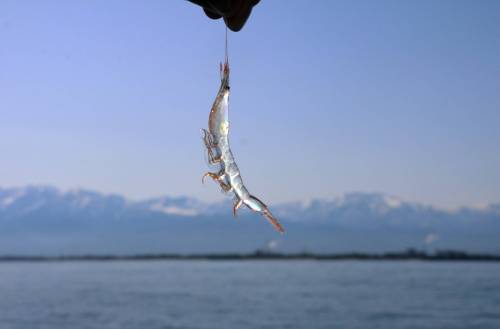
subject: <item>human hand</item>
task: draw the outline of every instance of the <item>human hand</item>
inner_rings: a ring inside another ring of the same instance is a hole
[[[260,0],[188,0],[202,7],[206,15],[212,19],[218,19],[223,18],[226,25],[231,31],[237,32],[241,30],[251,13],[253,7],[258,4]]]

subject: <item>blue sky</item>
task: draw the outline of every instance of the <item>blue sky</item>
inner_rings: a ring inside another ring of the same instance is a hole
[[[306,2],[262,0],[241,32],[229,34],[230,61],[232,66],[231,130],[232,146],[247,186],[257,195],[270,203],[333,196],[352,191],[383,192],[409,200],[448,207],[500,202],[500,1],[318,1],[306,8]],[[218,87],[218,63],[223,57],[224,28],[222,22],[207,19],[198,7],[184,1],[125,1],[121,0],[27,1],[2,0],[0,10],[0,185],[51,184],[64,189],[82,187],[109,193],[119,193],[135,199],[160,195],[188,195],[211,201],[222,198],[214,184],[201,185],[200,178],[206,169],[199,129],[206,126],[209,110]]]

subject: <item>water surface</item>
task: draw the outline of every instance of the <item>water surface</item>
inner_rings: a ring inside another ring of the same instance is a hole
[[[68,262],[0,263],[0,329],[67,329],[119,329],[286,328],[482,328],[500,328],[500,264],[475,262],[359,261],[116,261],[112,262]]]

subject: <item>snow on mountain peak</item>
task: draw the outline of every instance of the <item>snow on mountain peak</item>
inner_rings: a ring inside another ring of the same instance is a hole
[[[384,196],[384,200],[387,205],[391,208],[397,208],[401,206],[402,202],[402,201],[395,197],[389,196]]]
[[[20,189],[17,189],[7,190],[7,193],[1,193],[4,195],[0,195],[0,207],[5,208],[11,205],[24,196],[26,192],[25,189],[18,188]]]
[[[190,217],[199,215],[199,214],[198,210],[191,208],[184,208],[176,206],[166,206],[160,203],[156,203],[151,205],[150,210],[160,212],[165,214],[172,215],[185,216]]]

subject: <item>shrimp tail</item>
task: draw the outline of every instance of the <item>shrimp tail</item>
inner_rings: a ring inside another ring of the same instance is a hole
[[[268,210],[264,212],[263,215],[273,226],[278,232],[282,234],[284,233],[284,229],[277,219],[273,216],[269,210]]]
[[[272,214],[268,208],[264,203],[254,196],[250,195],[248,199],[247,200],[243,200],[243,203],[252,210],[258,212],[266,218],[276,230],[280,233],[284,233],[284,229],[283,227],[279,222]]]

